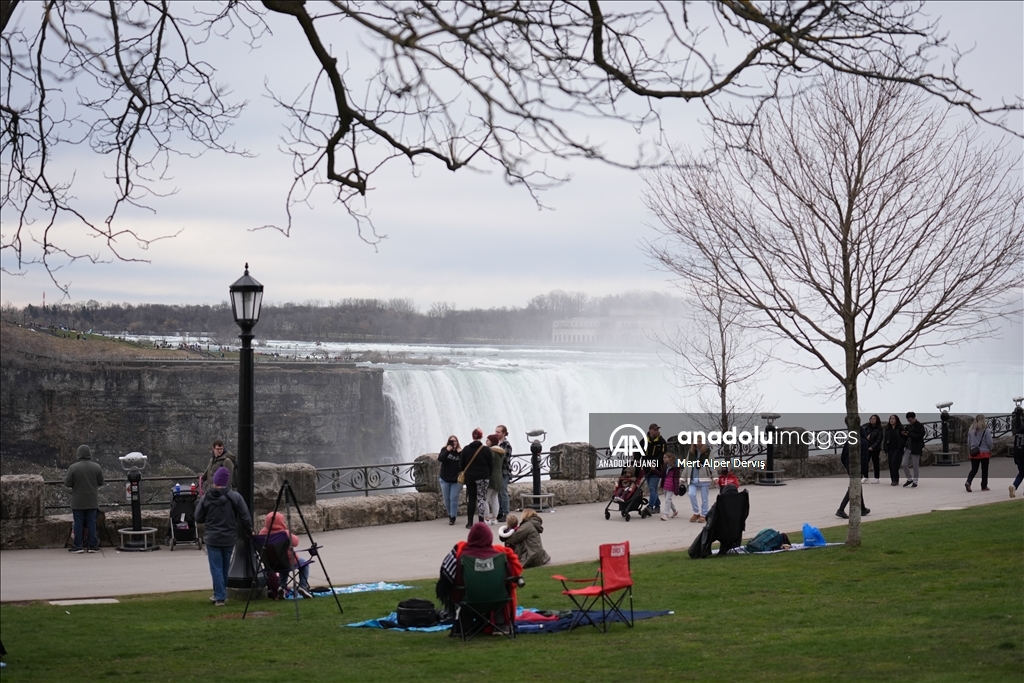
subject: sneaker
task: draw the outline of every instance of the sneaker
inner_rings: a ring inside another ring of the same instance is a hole
[[[913,482],[909,480],[903,484],[903,487],[908,487],[913,485]]]
[[[1016,496],[1016,492],[1014,486],[1010,485],[1009,488],[1009,497],[1011,498],[1015,498]]]
[[[965,482],[965,488],[968,493],[972,492],[972,488],[970,483],[969,482]]]
[[[99,548],[88,548],[87,551],[89,553],[97,553],[99,552]]]
[[[224,607],[226,602],[227,601],[222,600],[218,600],[213,604],[217,607]]]
[[[209,601],[212,603],[216,603],[217,601],[216,597],[212,595],[209,597]]]
[[[625,502],[620,496],[614,496],[612,500],[614,502],[619,502],[617,503]]]
[[[467,522],[467,523],[465,526],[466,529],[471,529],[473,525],[473,523],[471,522]]]
[[[871,480],[871,484],[879,484],[879,478],[874,478]]]
[[[894,487],[899,485],[898,481],[893,481],[891,484],[891,486],[895,486]]]
[[[661,521],[667,521],[668,519],[669,518],[665,515],[661,515],[660,518]]]
[[[671,517],[674,518],[677,516],[678,516],[678,511],[676,510],[672,513]]]
[[[499,515],[497,518],[497,522],[500,523],[505,523],[507,519],[505,515]]]
[[[454,525],[456,522],[456,518],[449,518],[449,525]]]
[[[706,521],[707,521],[705,516],[700,516],[698,519],[698,523],[706,523]]]
[[[983,486],[981,490],[984,492],[990,491],[991,490],[987,487],[985,487]]]
[[[917,488],[918,487],[918,483],[916,481],[911,484],[912,489],[913,488]]]
[[[837,510],[835,514],[838,517],[844,519],[848,519],[848,515],[845,511],[841,510]]]
[[[700,515],[695,513],[691,517],[689,521],[692,523],[699,521],[700,517]]]
[[[862,477],[861,482],[862,483],[868,483],[869,481],[870,480],[866,477]]]
[[[68,552],[74,554],[82,554],[86,552],[84,548],[75,548],[73,547],[68,549]]]
[[[863,508],[861,512],[861,516],[866,516],[870,514],[870,509],[864,508]]]
[[[299,595],[307,599],[312,599],[313,595],[308,588],[303,586],[299,586],[297,590]]]

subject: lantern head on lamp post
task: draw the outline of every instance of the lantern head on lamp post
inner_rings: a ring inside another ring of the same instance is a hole
[[[758,485],[771,486],[780,486],[785,484],[781,479],[775,476],[774,459],[774,446],[776,429],[774,422],[782,416],[776,413],[763,413],[759,416],[766,421],[765,432],[767,436],[766,455],[766,470],[765,475],[756,482]]]
[[[246,262],[243,276],[233,283],[229,289],[231,297],[232,310],[235,321],[244,333],[250,332],[259,319],[263,293],[263,285],[249,275],[248,264]]]
[[[263,294],[263,285],[251,277],[246,262],[243,276],[229,287],[234,318],[241,330],[239,400],[238,440],[236,473],[238,491],[252,515],[253,511],[254,447],[254,363],[252,345],[252,330],[259,319]],[[228,587],[249,590],[255,574],[249,537],[240,537],[237,542],[228,579]]]

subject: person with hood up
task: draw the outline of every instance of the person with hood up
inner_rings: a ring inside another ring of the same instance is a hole
[[[259,535],[266,536],[270,543],[270,537],[275,534],[287,534],[290,538],[291,548],[298,547],[300,540],[298,536],[291,533],[284,515],[279,512],[270,512],[266,516],[263,528],[259,531]],[[300,561],[294,550],[289,549],[289,560],[293,568],[299,568],[299,584],[297,591],[303,598],[313,598],[309,588],[309,563]],[[281,584],[286,577],[271,571],[268,576],[268,597],[275,599],[284,596],[279,592]]]
[[[227,598],[226,589],[232,554],[239,533],[247,534],[251,529],[251,517],[244,499],[236,492],[228,488],[231,480],[231,472],[225,467],[221,467],[215,471],[212,480],[213,486],[200,497],[195,512],[195,522],[205,524],[204,539],[206,546],[214,593],[210,599],[217,606],[224,606]]]
[[[440,576],[436,586],[436,595],[450,615],[455,615],[455,606],[463,597],[461,592],[455,588],[462,584],[461,569],[461,561],[463,556],[479,559],[488,559],[504,553],[506,557],[506,574],[509,579],[522,576],[523,567],[516,553],[511,548],[493,545],[493,534],[488,525],[482,522],[473,524],[466,540],[458,542],[443,560],[440,571]],[[507,621],[515,618],[517,604],[516,583],[510,582],[511,602],[504,616]]]
[[[82,545],[88,532],[88,553],[98,552],[99,542],[97,531],[97,519],[99,503],[98,488],[105,484],[101,466],[91,459],[91,450],[87,445],[80,445],[77,450],[77,461],[69,467],[63,484],[72,489],[70,502],[73,515],[73,546],[68,552],[80,554],[86,551]]]
[[[543,532],[543,520],[531,507],[524,510],[521,522],[511,515],[508,520],[509,524],[499,529],[499,537],[506,545],[514,550],[524,568],[535,567],[545,565],[552,560],[544,548],[540,536]]]

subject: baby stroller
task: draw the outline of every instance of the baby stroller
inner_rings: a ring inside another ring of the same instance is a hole
[[[195,543],[198,549],[202,549],[202,541],[198,534],[195,518],[195,511],[198,500],[198,494],[194,491],[185,490],[171,494],[169,548],[172,552],[177,543]]]
[[[641,518],[649,517],[652,511],[647,507],[648,501],[643,495],[643,480],[641,474],[635,474],[628,468],[623,468],[612,497],[605,509],[604,513],[606,521],[611,518],[610,507],[617,503],[620,514],[626,521],[630,521],[632,512],[639,512]]]

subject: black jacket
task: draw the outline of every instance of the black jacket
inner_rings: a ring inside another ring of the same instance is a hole
[[[648,433],[648,442],[645,457],[645,461],[655,461],[654,467],[645,462],[646,476],[663,476],[664,472],[664,457],[666,450],[666,441],[664,437],[659,435],[657,438],[652,438]]]
[[[902,456],[905,446],[905,441],[902,435],[903,425],[895,426],[887,424],[883,427],[882,434],[882,448],[889,456],[898,455]]]
[[[862,454],[866,455],[873,451],[875,454],[879,454],[881,450],[882,434],[882,429],[878,426],[873,426],[869,423],[861,426],[861,437],[862,441],[861,448]]]
[[[907,433],[906,442],[910,449],[911,454],[916,455],[922,454],[923,450],[924,442],[926,431],[924,425],[918,421],[911,424],[904,425],[904,431]]]
[[[461,470],[460,452],[455,450],[448,452],[447,445],[440,450],[438,455],[438,459],[441,465],[440,478],[447,483],[457,483],[458,474]]]
[[[493,466],[491,449],[476,440],[464,447],[460,455],[460,468],[465,471],[465,481],[472,481],[484,479],[490,480]],[[474,457],[479,449],[479,454]]]

